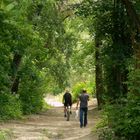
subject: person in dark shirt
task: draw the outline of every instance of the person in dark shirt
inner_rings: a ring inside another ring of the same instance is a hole
[[[87,115],[88,107],[89,95],[88,95],[86,90],[84,88],[82,92],[82,93],[79,97],[77,102],[77,106],[76,109],[78,109],[79,101],[80,103],[80,126],[82,129],[83,125],[85,128],[87,124]]]
[[[71,113],[72,101],[72,95],[71,94],[67,89],[65,93],[63,96],[64,112],[64,117],[66,117],[66,111],[69,106],[70,106],[70,115],[72,112]]]

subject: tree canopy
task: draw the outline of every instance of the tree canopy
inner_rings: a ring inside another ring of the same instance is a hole
[[[104,125],[103,128],[107,128],[103,136],[107,140],[112,138],[114,140],[120,139],[133,140],[138,140],[140,136],[140,120],[139,116],[140,114],[139,107],[140,109],[139,98],[140,90],[139,86],[140,82],[140,0],[134,0],[63,0],[21,0],[12,1],[10,0],[1,0],[0,3],[0,106],[0,119],[7,119],[20,117],[21,115],[40,112],[43,107],[44,100],[43,99],[46,93],[57,94],[62,93],[66,87],[70,87],[72,89],[74,98],[76,99],[81,89],[85,87],[93,94],[97,97],[98,103],[98,109],[103,109],[105,113]],[[113,132],[112,135],[107,135],[108,131]]]

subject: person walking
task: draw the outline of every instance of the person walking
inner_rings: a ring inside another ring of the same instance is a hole
[[[80,128],[84,127],[82,126],[86,127],[87,123],[87,117],[88,107],[89,95],[88,95],[86,90],[84,89],[83,89],[81,94],[78,99],[76,109],[78,109],[79,103],[80,101]]]
[[[66,117],[66,112],[69,106],[70,106],[70,114],[72,114],[71,110],[72,104],[72,95],[71,94],[67,89],[65,93],[63,96],[64,112],[64,117]]]

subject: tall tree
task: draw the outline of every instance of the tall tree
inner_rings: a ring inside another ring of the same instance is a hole
[[[131,37],[132,41],[133,47],[136,59],[136,68],[140,68],[140,61],[139,63],[140,57],[140,17],[133,5],[132,1],[128,0],[121,0],[123,4],[124,4],[128,14],[132,27],[135,31],[132,31],[132,39]],[[136,3],[137,4],[138,4],[137,0]]]

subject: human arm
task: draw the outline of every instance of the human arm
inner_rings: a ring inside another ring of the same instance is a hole
[[[64,103],[64,96],[63,94],[62,103],[63,105]]]
[[[70,92],[70,101],[72,104],[72,94]]]
[[[89,100],[89,94],[87,100],[88,102]]]

